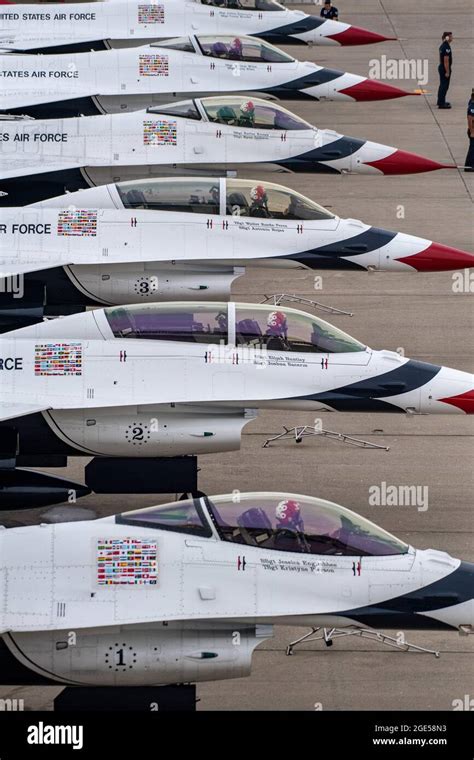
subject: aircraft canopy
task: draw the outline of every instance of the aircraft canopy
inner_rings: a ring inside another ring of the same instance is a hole
[[[316,202],[289,188],[267,181],[247,179],[225,179],[184,177],[186,178],[144,179],[116,183],[117,189],[124,207],[128,209],[147,209],[157,211],[170,211],[202,214],[207,216],[211,214],[258,218],[279,219],[285,221],[314,221],[335,218],[332,214]]]
[[[287,10],[275,0],[198,0],[201,4],[215,7],[249,11],[256,10],[260,12],[267,11],[282,11]]]
[[[315,131],[315,127],[298,116],[279,105],[263,99],[240,95],[220,96],[208,97],[197,100],[187,100],[148,108],[146,113],[174,116],[195,120],[202,120],[204,115],[208,122],[246,129],[278,130],[287,131]]]
[[[240,346],[257,349],[264,361],[266,351],[315,353],[329,354],[334,353],[361,352],[367,350],[365,346],[338,328],[311,314],[282,306],[277,307],[266,304],[238,304],[222,302],[200,302],[149,303],[105,308],[104,313],[115,338],[162,340],[221,345]]]
[[[184,37],[169,38],[152,43],[152,47],[159,47],[186,52],[197,52],[209,57],[237,61],[263,63],[292,63],[296,60],[287,53],[262,39],[245,35],[198,35],[194,38]],[[192,43],[195,38],[197,46]]]
[[[319,498],[283,493],[236,493],[188,500],[117,515],[116,522],[130,525],[169,530],[208,537],[212,536],[211,525],[215,528],[221,540],[263,549],[319,555],[348,556],[382,556],[406,554],[409,549],[408,545],[372,522],[342,506]]]

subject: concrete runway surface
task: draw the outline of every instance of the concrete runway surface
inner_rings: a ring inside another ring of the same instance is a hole
[[[474,482],[473,419],[459,416],[410,419],[381,414],[322,414],[324,427],[391,446],[390,451],[364,450],[323,439],[309,439],[297,446],[290,440],[262,450],[264,439],[282,430],[282,425],[313,424],[313,417],[305,413],[264,412],[245,429],[241,451],[201,458],[200,488],[209,494],[243,490],[277,490],[313,494],[344,504],[418,547],[441,549],[466,560],[474,560],[474,523],[472,497]],[[390,144],[444,162],[462,165],[467,151],[466,106],[473,84],[473,10],[471,0],[336,0],[342,20],[400,39],[392,42],[353,48],[295,47],[286,49],[300,58],[367,76],[370,61],[385,56],[396,59],[427,59],[429,67],[428,95],[374,103],[282,103],[319,127],[333,128],[345,134]],[[399,651],[351,637],[327,648],[319,641],[296,650],[293,657],[285,657],[285,645],[304,631],[282,627],[254,653],[252,674],[249,678],[198,685],[199,710],[311,710],[318,709],[451,710],[453,701],[474,694],[474,637],[462,637],[455,633],[417,633],[407,635],[408,641],[442,651],[439,660],[428,654]],[[264,268],[237,281],[234,300],[259,301],[265,293],[294,293],[355,312],[353,317],[331,316],[327,319],[374,348],[403,349],[407,356],[474,372],[472,292],[453,293],[453,274],[323,273],[322,290],[314,290],[314,273],[273,274]],[[419,176],[387,177],[268,175],[268,179],[298,190],[342,216],[425,237],[466,250],[474,250],[473,206],[474,176],[454,169]],[[369,507],[369,486],[381,483],[428,486],[429,506],[425,512],[413,507]],[[436,106],[438,47],[444,30],[453,30],[453,75],[449,98],[453,110],[439,111]],[[171,500],[162,496],[89,496],[79,502],[100,516]],[[24,698],[26,710],[50,709],[59,687],[13,688],[0,688],[0,697]],[[3,514],[5,525],[44,521],[44,511]],[[81,480],[85,460],[75,460],[64,474]],[[418,86],[415,80],[389,82],[412,91]],[[292,6],[319,15],[319,6]],[[257,169],[246,176],[265,179]],[[404,219],[398,212],[404,206]]]

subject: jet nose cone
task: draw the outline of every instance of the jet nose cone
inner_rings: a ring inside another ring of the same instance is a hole
[[[350,97],[359,102],[363,102],[383,100],[393,99],[415,94],[403,90],[397,87],[371,79],[367,79],[363,81],[341,90],[341,93]]]
[[[466,414],[474,414],[474,389],[453,396],[449,396],[439,399],[440,402],[451,405],[459,409]]]
[[[372,44],[390,40],[395,40],[398,38],[389,37],[361,28],[354,26],[349,26],[346,30],[328,36],[343,46],[348,46]]]
[[[421,397],[420,402],[420,413],[435,414],[474,414],[474,374],[442,365],[424,384],[420,384]],[[437,365],[427,365],[432,366],[435,371]]]
[[[448,246],[433,242],[429,247],[418,253],[408,256],[395,259],[412,267],[417,271],[424,272],[429,272],[446,271],[474,267],[474,254],[467,252]]]
[[[456,168],[456,165],[445,165],[419,155],[401,150],[395,150],[392,154],[383,158],[371,162],[367,160],[365,163],[377,169],[385,175],[393,175],[410,174],[428,172],[440,169],[451,168]]]

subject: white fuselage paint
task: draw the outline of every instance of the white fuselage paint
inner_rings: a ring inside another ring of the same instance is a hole
[[[101,309],[13,331],[0,338],[0,353],[10,361],[9,370],[0,372],[0,392],[2,407],[14,417],[19,404],[29,409],[76,410],[145,405],[150,413],[156,405],[173,403],[230,406],[236,408],[280,408],[320,410],[332,407],[307,397],[386,374],[405,365],[409,359],[391,351],[374,351],[368,348],[341,353],[290,352],[258,349],[233,343],[234,338],[226,345],[155,340],[114,338],[104,313]],[[386,400],[396,409],[418,413],[465,413],[460,409],[439,399],[472,392],[473,378],[470,374],[442,366],[428,381],[408,390],[393,394],[388,386]],[[81,370],[75,374],[43,375],[35,369],[36,346],[51,343],[76,343],[81,360]],[[235,304],[229,304],[229,325],[233,320]]]
[[[139,178],[167,167],[214,168],[225,168],[251,166],[257,163],[279,170],[281,164],[323,146],[329,146],[343,137],[338,132],[311,127],[294,130],[250,128],[211,122],[204,118],[204,110],[199,100],[203,118],[199,120],[142,111],[128,113],[61,119],[0,121],[0,159],[2,163],[0,179],[71,169],[84,169],[90,184],[103,184],[125,178]],[[366,141],[349,155],[314,161],[315,171],[318,164],[339,171],[379,175],[384,172],[367,163],[381,160],[395,153],[394,147]],[[102,171],[100,182],[96,180],[90,170]]]
[[[124,626],[170,621],[237,620],[255,623],[277,623],[290,620],[317,623],[326,615],[378,603],[385,599],[409,593],[444,577],[459,567],[459,561],[441,552],[413,550],[401,555],[363,556],[361,574],[353,573],[354,556],[316,555],[278,551],[220,541],[217,537],[203,538],[150,528],[116,524],[113,516],[98,520],[11,529],[0,533],[0,554],[5,583],[1,591],[0,628],[2,632],[50,631],[59,628],[64,631],[117,625]],[[154,586],[98,586],[97,581],[97,543],[99,539],[118,539],[128,537],[158,542],[158,583]],[[308,567],[305,572],[288,572],[277,566],[286,562]],[[238,571],[238,557],[245,553],[245,571]],[[472,622],[472,609],[466,611],[466,623]],[[64,604],[59,621],[56,610],[59,603]],[[268,560],[275,560],[276,570],[268,566]],[[219,566],[219,574],[212,570]]]
[[[36,5],[19,4],[14,8],[2,8],[0,14],[0,41],[3,48],[24,50],[102,40],[111,45],[118,44],[136,45],[152,40],[183,36],[194,33],[207,34],[228,33],[237,34],[260,34],[308,18],[307,14],[297,10],[284,9],[261,12],[254,10],[220,8],[189,1],[163,0],[159,3],[151,4],[134,0],[118,2],[69,3],[66,8],[60,5],[53,5],[48,8],[40,8]],[[328,37],[349,30],[349,24],[330,20],[313,30],[294,34],[295,42],[299,41],[324,45],[339,45]],[[140,10],[140,6],[153,10],[147,14]]]
[[[96,97],[99,107],[106,113],[144,108],[161,103],[209,94],[266,90],[316,73],[323,68],[311,62],[302,62],[297,60],[267,63],[261,62],[227,60],[200,54],[198,44],[194,38],[195,53],[151,46],[86,53],[38,56],[11,54],[0,55],[0,109],[4,110],[85,97]],[[355,99],[340,91],[366,81],[365,77],[341,71],[337,78],[315,85],[302,84],[300,89],[308,96],[323,100],[338,100],[350,102]],[[148,73],[147,66],[154,65],[156,73]]]
[[[14,275],[60,266],[70,267],[86,290],[93,289],[95,297],[107,303],[115,303],[106,275],[114,271],[114,279],[127,279],[127,289],[119,292],[122,302],[149,300],[153,293],[145,292],[142,299],[135,286],[140,278],[153,275],[153,266],[165,263],[174,271],[202,265],[224,265],[229,267],[258,265],[287,268],[305,266],[289,256],[341,242],[350,246],[351,239],[369,230],[370,226],[358,220],[336,217],[318,220],[297,220],[257,218],[227,214],[201,214],[173,211],[113,208],[105,208],[97,197],[98,207],[89,208],[88,191],[71,194],[75,208],[91,210],[98,221],[93,235],[66,235],[59,228],[60,217],[68,208],[30,207],[0,209],[0,272],[3,276]],[[344,256],[343,261],[353,262],[363,268],[387,271],[413,271],[408,264],[398,260],[425,250],[432,241],[399,232],[390,242],[365,253]],[[95,190],[106,195],[106,187]]]

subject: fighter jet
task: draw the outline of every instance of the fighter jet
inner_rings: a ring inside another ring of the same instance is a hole
[[[24,275],[21,300],[11,286],[10,310],[6,303],[8,286],[0,303],[0,331],[17,326],[41,320],[63,308],[68,313],[74,307],[155,301],[228,299],[233,281],[258,266],[272,267],[276,278],[284,279],[289,269],[348,269],[358,271],[421,272],[450,270],[474,266],[474,255],[427,239],[374,227],[354,219],[341,219],[313,201],[286,187],[260,180],[202,177],[140,180],[97,187],[44,201],[40,206],[0,209],[0,272],[12,285]]]
[[[277,492],[255,492],[203,497],[131,511],[95,520],[13,528],[0,532],[0,564],[3,602],[0,614],[0,683],[5,684],[53,684],[104,686],[142,686],[239,678],[250,674],[254,648],[273,635],[273,625],[335,627],[350,631],[372,627],[474,633],[474,565],[433,549],[418,550],[347,508],[316,497]]]
[[[138,45],[167,38],[193,34],[251,34],[277,44],[308,44],[345,46],[370,44],[393,39],[343,22],[328,20],[285,7],[272,0],[161,0],[161,2],[143,3],[138,0],[106,0],[102,2],[67,4],[67,9],[59,4],[51,4],[45,9],[32,4],[17,4],[10,8],[6,2],[0,14],[0,48],[34,52],[69,52]]]
[[[235,450],[239,448],[242,428],[263,408],[316,411],[382,412],[416,414],[474,414],[474,376],[468,373],[406,358],[392,351],[374,350],[314,315],[293,309],[260,304],[216,302],[174,302],[162,304],[141,304],[99,309],[11,331],[0,337],[0,439],[11,471],[19,458],[24,467],[41,451],[42,461],[59,456],[129,457],[133,458],[168,457]],[[5,509],[12,493],[16,498],[24,478],[21,469],[0,493],[0,503]],[[32,493],[22,504],[31,507],[35,497]]]
[[[374,175],[419,173],[445,168],[456,168],[388,146],[319,129],[279,105],[262,100],[235,95],[190,100],[131,113],[53,120],[37,120],[18,117],[0,118],[0,189],[2,205],[23,205],[84,187],[185,169],[210,171],[250,167],[257,163],[266,169],[339,174],[346,172]]]
[[[136,110],[169,101],[171,96],[178,99],[229,92],[263,92],[275,98],[354,101],[383,100],[414,94],[372,79],[299,61],[265,41],[251,37],[193,35],[188,37],[136,48],[87,53],[37,56],[12,54],[0,56],[0,76],[2,83],[0,110],[15,114],[25,114],[38,118],[56,118]]]

